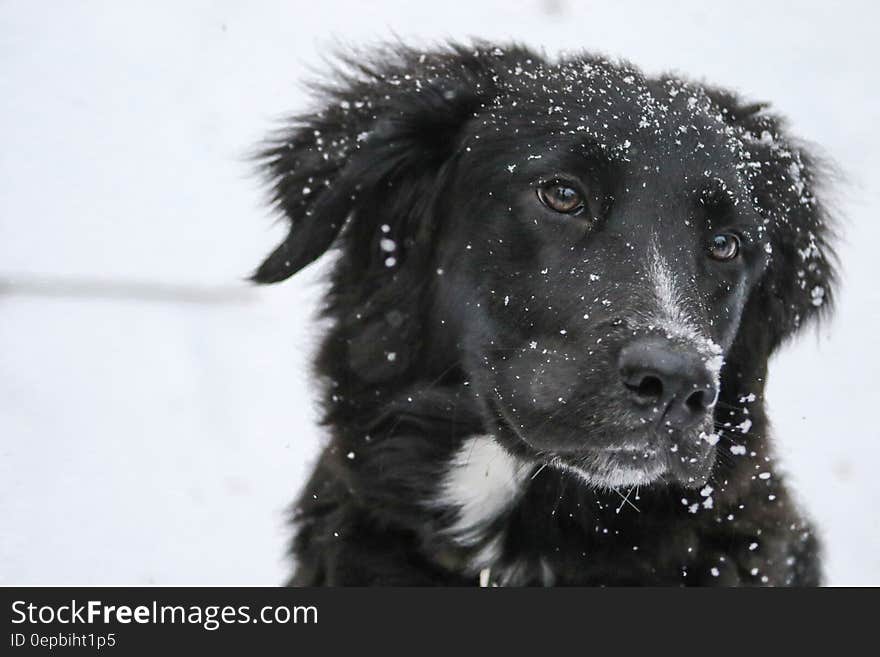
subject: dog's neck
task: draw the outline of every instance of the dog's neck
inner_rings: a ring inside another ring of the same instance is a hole
[[[448,548],[432,556],[438,563],[492,585],[553,584],[557,578],[553,558],[522,545],[522,535],[517,526],[517,516],[528,517],[533,527],[539,517],[550,545],[566,534],[569,546],[586,555],[599,546],[621,541],[621,550],[649,549],[650,542],[663,540],[663,528],[654,527],[652,517],[657,508],[679,507],[678,523],[695,526],[734,521],[759,470],[770,471],[770,462],[753,449],[762,447],[734,428],[737,438],[725,440],[719,448],[727,451],[709,484],[697,489],[686,489],[660,482],[642,489],[596,489],[580,476],[512,456],[491,434],[478,434],[464,438],[442,465],[442,473],[425,502],[428,511],[440,511],[441,522],[431,528]],[[438,545],[434,539],[425,544]],[[581,520],[592,517],[587,525]]]

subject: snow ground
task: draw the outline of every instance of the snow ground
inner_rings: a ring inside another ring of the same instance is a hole
[[[94,2],[42,3],[14,0],[0,6],[0,297],[0,583],[274,584],[286,576],[284,509],[297,491],[320,445],[307,359],[319,333],[310,321],[317,305],[320,266],[276,289],[249,290],[240,280],[280,238],[243,156],[279,116],[307,105],[301,85],[333,43],[364,44],[398,35],[413,44],[467,36],[518,40],[550,51],[588,49],[626,57],[650,71],[673,69],[740,89],[782,108],[799,134],[823,146],[851,180],[838,196],[847,238],[840,251],[845,280],[836,321],[818,338],[807,335],[777,358],[771,371],[770,399],[781,451],[802,498],[825,535],[831,584],[880,584],[880,475],[880,431],[870,415],[876,408],[878,307],[875,245],[880,243],[878,92],[877,3],[779,2],[745,0],[718,10],[702,0],[672,3],[477,0],[439,5],[400,0],[300,2]],[[205,287],[177,303],[160,294],[148,298],[136,282]],[[120,281],[129,287],[96,289],[93,279]]]

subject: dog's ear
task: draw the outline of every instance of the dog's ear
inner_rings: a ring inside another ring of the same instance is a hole
[[[332,84],[316,87],[323,108],[313,113],[295,118],[264,146],[256,158],[271,182],[273,204],[290,220],[290,234],[256,271],[251,279],[262,284],[282,281],[318,258],[333,244],[347,220],[357,221],[359,208],[368,202],[373,209],[392,188],[411,203],[424,203],[414,191],[419,179],[430,179],[457,150],[463,126],[479,107],[487,79],[479,51],[448,51],[430,55],[399,49],[373,55],[371,64],[355,56],[341,57]],[[397,198],[397,214],[406,213]]]
[[[756,316],[743,318],[743,325],[752,322],[765,328],[767,356],[787,338],[809,323],[830,313],[833,303],[835,283],[835,257],[830,243],[833,238],[833,222],[823,197],[831,170],[812,155],[807,147],[787,135],[786,126],[781,118],[769,112],[766,104],[745,104],[732,94],[716,91],[709,94],[744,145],[745,170],[755,203],[763,218],[763,229],[768,238],[766,271],[745,312]]]

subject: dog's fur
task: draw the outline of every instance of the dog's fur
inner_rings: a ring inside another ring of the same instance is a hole
[[[284,280],[334,246],[339,250],[323,312],[332,322],[315,365],[324,387],[324,420],[332,438],[295,508],[294,585],[642,585],[817,585],[821,580],[817,537],[792,503],[770,449],[763,395],[769,358],[782,342],[829,309],[833,287],[828,217],[816,191],[822,172],[803,146],[787,136],[779,117],[726,91],[672,77],[647,78],[632,66],[586,55],[554,62],[526,48],[475,44],[421,52],[402,47],[344,57],[331,83],[319,87],[320,110],[296,118],[259,152],[278,207],[291,222],[290,235],[253,275],[260,284]],[[633,415],[615,366],[626,343],[647,335],[698,358],[719,395],[695,430],[679,431]],[[557,214],[538,203],[534,186],[561,174],[585,184],[588,218]],[[707,259],[706,241],[727,228],[743,236],[742,256],[734,263]]]

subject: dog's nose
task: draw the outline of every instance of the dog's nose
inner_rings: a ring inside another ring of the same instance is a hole
[[[670,426],[682,429],[688,428],[703,420],[708,409],[714,405],[717,394],[717,385],[705,362],[705,358],[696,351],[675,344],[663,338],[651,336],[637,339],[624,346],[620,353],[618,364],[621,378],[630,399],[637,408],[656,417],[657,412],[663,413],[664,422]]]

